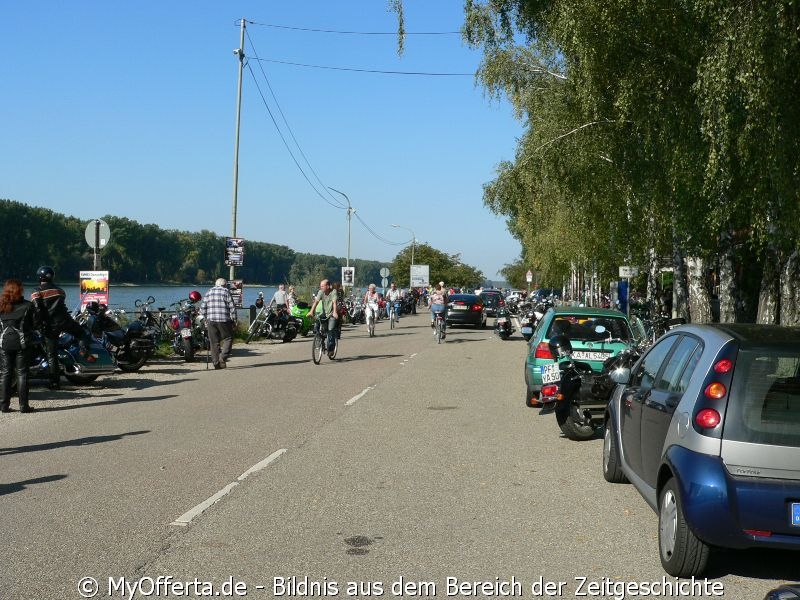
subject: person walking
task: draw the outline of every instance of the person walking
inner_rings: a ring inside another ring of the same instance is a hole
[[[55,390],[60,389],[60,368],[57,349],[59,336],[64,332],[69,333],[79,340],[80,355],[88,362],[95,362],[96,356],[90,354],[91,342],[91,336],[88,330],[83,327],[73,319],[66,305],[66,294],[63,289],[54,284],[54,271],[52,267],[42,266],[38,270],[39,289],[31,293],[31,300],[37,314],[36,321],[40,324],[44,336],[45,348],[49,369],[49,388]]]
[[[236,308],[225,278],[217,278],[214,286],[206,294],[201,305],[200,311],[205,323],[209,338],[212,362],[215,369],[226,369],[226,363],[231,353],[235,323],[237,319]]]
[[[34,410],[29,403],[29,386],[28,382],[31,338],[32,334],[34,312],[32,303],[24,299],[22,282],[17,279],[10,279],[5,282],[0,300],[0,387],[2,391],[2,398],[0,402],[0,412],[5,413],[10,412],[10,404],[12,381],[12,372],[16,373],[20,413],[28,413]]]

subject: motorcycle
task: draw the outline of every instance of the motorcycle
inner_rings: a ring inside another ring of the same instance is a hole
[[[192,362],[197,350],[210,348],[202,317],[199,311],[199,302],[201,298],[199,292],[194,291],[189,294],[189,299],[176,302],[171,305],[175,310],[170,322],[174,333],[172,342],[172,346],[175,353],[184,357],[184,362]]]
[[[506,308],[501,306],[498,311],[497,315],[495,318],[495,333],[503,340],[508,340],[515,330],[511,323],[511,319]]]
[[[546,408],[553,408],[558,426],[567,438],[578,441],[592,439],[603,423],[603,415],[616,385],[611,378],[611,372],[622,367],[631,367],[642,354],[643,348],[633,343],[616,355],[605,360],[600,374],[594,372],[588,363],[572,360],[572,344],[565,335],[556,335],[549,340],[549,349],[557,361],[544,368],[542,375],[543,385],[540,394],[540,400]],[[600,335],[606,333],[606,328],[599,324],[594,331]],[[620,341],[609,337],[607,341],[611,342]]]
[[[307,336],[313,329],[313,325],[314,321],[309,312],[311,308],[309,304],[301,301],[292,306],[290,312],[291,316],[295,318],[295,322],[299,325],[298,330],[303,337]]]
[[[111,355],[117,366],[124,372],[134,372],[140,370],[155,352],[157,331],[155,327],[146,328],[140,320],[134,320],[128,325],[124,327],[108,314],[106,305],[94,301],[87,303],[77,320],[83,325],[88,328],[94,338],[102,343]]]
[[[56,351],[60,368],[60,372],[69,382],[77,384],[89,384],[100,376],[114,374],[116,366],[111,355],[99,341],[93,339],[88,349],[88,357],[81,356],[78,340],[70,334],[64,333],[59,337]],[[41,378],[46,379],[50,377],[49,364],[45,349],[44,337],[40,332],[34,331],[31,344],[31,361],[29,367],[29,375],[30,379]]]
[[[357,324],[366,324],[366,315],[365,308],[362,301],[359,299],[354,299],[348,303],[347,308],[350,323]]]
[[[279,305],[272,308],[266,306],[262,307],[256,317],[250,325],[246,342],[247,343],[258,337],[263,337],[267,339],[281,340],[283,343],[292,341],[297,336],[302,320],[291,315],[284,305]]]

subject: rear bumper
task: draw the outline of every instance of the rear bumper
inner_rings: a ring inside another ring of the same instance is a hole
[[[697,453],[685,448],[674,446],[667,451],[666,459],[676,477],[680,492],[685,519],[693,532],[702,540],[710,545],[739,549],[757,547],[800,550],[800,526],[791,526],[791,504],[800,502],[800,481],[731,476],[719,457]]]

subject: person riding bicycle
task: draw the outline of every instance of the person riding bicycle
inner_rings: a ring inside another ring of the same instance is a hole
[[[386,293],[387,309],[387,313],[391,313],[391,310],[395,310],[395,320],[399,320],[399,307],[402,297],[402,293],[397,287],[396,283],[392,281],[390,288]]]
[[[367,311],[372,313],[373,322],[377,321],[380,309],[379,308],[380,294],[377,292],[375,283],[371,283],[363,299],[363,301]]]
[[[448,300],[448,295],[444,287],[444,282],[439,282],[429,295],[429,302],[431,314],[431,328],[435,327],[434,323],[437,311],[438,312],[442,313],[442,338],[446,337],[446,307]]]
[[[327,350],[330,358],[332,356],[335,345],[336,325],[338,318],[337,302],[338,298],[336,290],[333,289],[328,279],[323,279],[320,284],[320,288],[313,301],[309,313],[315,316],[315,318],[324,316],[329,318],[327,329]]]

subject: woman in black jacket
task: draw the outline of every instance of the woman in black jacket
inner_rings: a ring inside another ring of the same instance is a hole
[[[33,314],[32,303],[24,299],[22,282],[17,279],[10,279],[5,282],[0,300],[0,387],[2,391],[2,401],[0,401],[0,412],[9,412],[12,383],[12,370],[16,370],[20,412],[28,413],[34,410],[29,404],[29,388],[28,384],[29,362],[29,351],[33,326]]]

